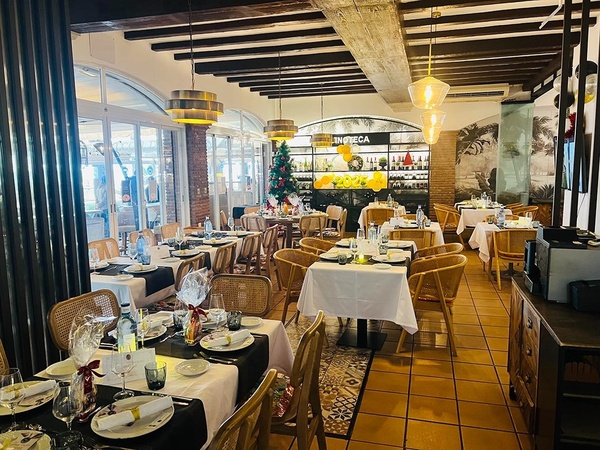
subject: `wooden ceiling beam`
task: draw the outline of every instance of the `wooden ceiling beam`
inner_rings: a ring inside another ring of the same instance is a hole
[[[548,63],[538,74],[523,85],[523,91],[530,91],[534,88],[539,84],[543,83],[545,79],[549,77],[558,72],[561,68],[561,59],[562,55],[558,54],[555,58]]]
[[[321,84],[328,85],[333,83],[351,81],[369,81],[363,74],[329,77],[313,77],[309,76],[309,73],[305,73],[305,77],[290,79],[281,79],[281,85],[289,85],[306,84],[310,83],[315,84]],[[240,82],[239,87],[268,87],[278,83],[279,81],[276,76],[274,79],[267,80]]]
[[[467,81],[471,84],[488,84],[494,82],[515,84],[513,80],[528,79],[536,74],[531,71],[529,73],[507,74],[498,74],[491,72],[487,75],[479,74],[458,74],[451,76],[439,77],[439,79],[451,85],[451,86],[458,82]]]
[[[346,76],[355,75],[364,75],[362,71],[359,67],[354,68],[340,69],[329,70],[327,67],[322,69],[317,72],[312,71],[308,72],[303,70],[299,71],[292,71],[282,72],[281,79],[285,79],[304,78],[308,76],[318,77],[322,77],[338,75]],[[280,78],[277,70],[275,70],[270,72],[256,75],[247,75],[227,77],[227,81],[234,83],[253,81],[267,81]]]
[[[435,70],[431,73],[437,78],[442,78],[455,75],[473,75],[491,73],[500,74],[529,73],[536,73],[544,67],[542,66],[524,66],[512,68],[506,67],[497,67],[493,64],[486,67],[468,69],[456,69],[448,68],[444,70]],[[427,75],[427,71],[415,71],[413,74],[413,78],[420,78]]]
[[[308,86],[282,86],[280,90],[277,85],[272,88],[258,89],[254,90],[254,92],[260,92],[260,95],[278,95],[280,91],[282,95],[292,93],[315,92],[326,92],[338,91],[341,89],[362,89],[373,88],[373,86],[369,84],[360,84],[347,83],[349,84],[344,84],[320,87],[320,85]]]
[[[421,0],[417,1],[413,1],[409,3],[399,3],[399,7],[402,13],[413,12],[418,12],[431,9],[429,8],[444,8],[442,9],[456,8],[493,5],[511,3],[519,3],[523,0],[460,0],[452,1],[454,0]]]
[[[498,58],[490,57],[454,59],[450,58],[446,60],[435,59],[432,64],[432,71],[438,69],[442,69],[446,67],[469,68],[476,67],[486,67],[492,64],[499,66],[508,66],[534,64],[547,64],[554,56],[517,56],[513,57],[506,57]],[[416,70],[422,67],[422,68],[426,69],[428,65],[428,59],[424,59],[420,60],[411,61],[411,66]]]
[[[372,87],[372,86],[369,80],[361,80],[351,81],[353,80],[345,82],[331,83],[326,84],[317,82],[313,83],[309,82],[307,83],[300,82],[300,83],[281,85],[281,92],[288,92],[298,90],[302,90],[319,89],[323,88],[323,90],[335,89],[343,87],[352,87],[356,86],[367,87]],[[274,83],[269,86],[263,86],[251,87],[250,92],[273,93],[279,92],[280,88],[277,83]]]
[[[294,93],[282,93],[281,96],[277,95],[268,95],[268,99],[289,98],[312,97],[335,95],[351,95],[373,93],[377,93],[376,89],[371,87],[372,88],[344,88],[337,90],[324,91],[322,92],[319,90],[313,90],[301,91]],[[266,95],[261,93],[260,95],[262,96]]]

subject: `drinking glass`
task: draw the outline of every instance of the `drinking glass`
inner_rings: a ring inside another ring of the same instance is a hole
[[[144,339],[150,328],[150,324],[149,313],[148,308],[139,308],[137,311],[137,327],[138,333],[141,338],[141,348],[144,349]]]
[[[120,400],[134,396],[134,392],[125,389],[125,377],[133,368],[133,353],[128,351],[122,352],[118,352],[118,346],[114,346],[111,356],[111,369],[114,374],[122,378],[122,390],[116,393],[113,397],[114,400]]]
[[[127,249],[127,253],[128,255],[132,261],[136,260],[137,256],[137,247],[135,243],[129,243]]]
[[[173,314],[173,318],[175,329],[179,331],[183,329],[189,310],[187,305],[179,300],[176,300],[174,307]]]
[[[0,404],[5,407],[11,409],[12,423],[5,431],[10,431],[19,428],[16,422],[15,411],[17,404],[25,397],[22,388],[22,383],[23,384],[21,372],[18,368],[8,368],[5,372],[0,375]]]
[[[60,441],[64,444],[77,442],[81,440],[81,434],[77,431],[72,431],[71,425],[73,420],[81,411],[83,406],[80,394],[75,387],[70,381],[59,381],[55,389],[54,398],[52,408],[52,413],[56,418],[65,422],[67,427],[67,432],[60,435]]]
[[[179,229],[176,231],[175,240],[178,246],[178,249],[181,250],[181,246],[184,241],[185,237],[183,230]]]
[[[230,216],[227,221],[227,225],[230,231],[233,231],[235,227],[235,219],[232,217],[234,216]]]
[[[225,310],[223,298],[223,294],[211,294],[210,299],[209,308],[209,312],[214,319],[217,326],[225,319]]]
[[[364,229],[360,228],[358,228],[356,234],[356,238],[357,240],[361,240],[365,239],[365,233]]]
[[[358,240],[356,239],[350,239],[349,243],[349,247],[351,252],[353,256],[352,264],[356,264],[356,255],[358,251]]]
[[[91,266],[93,270],[92,275],[97,274],[99,273],[96,270],[97,265],[100,261],[99,252],[98,254],[98,249],[94,248],[90,249],[89,250],[89,261]]]

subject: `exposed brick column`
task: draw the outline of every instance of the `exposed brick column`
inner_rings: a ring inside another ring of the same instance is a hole
[[[186,125],[187,170],[188,174],[190,224],[195,227],[199,222],[203,222],[210,213],[209,192],[207,161],[206,134],[208,126],[203,125]]]
[[[438,143],[431,145],[430,164],[430,186],[429,190],[430,198],[430,210],[428,216],[435,216],[435,212],[433,208],[433,203],[441,203],[451,205],[454,203],[455,192],[456,152],[456,143],[457,131],[442,131]]]

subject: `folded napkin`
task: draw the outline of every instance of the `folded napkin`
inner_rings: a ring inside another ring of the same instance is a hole
[[[24,396],[27,397],[33,396],[38,394],[55,388],[56,384],[56,380],[47,380],[29,386],[23,389]]]
[[[123,411],[113,415],[107,415],[97,419],[97,429],[101,431],[128,424],[140,419],[144,418],[159,412],[173,407],[173,402],[171,397],[158,397],[157,399],[141,405],[137,407]]]
[[[154,267],[156,267],[155,266],[151,264],[147,265],[136,263],[129,266],[129,270],[132,271],[141,271],[150,269]]]
[[[248,329],[243,329],[235,332],[224,335],[218,336],[209,335],[205,341],[205,346],[209,348],[214,347],[221,346],[225,346],[230,344],[239,342],[244,340],[251,335]]]
[[[149,320],[148,318],[149,329],[159,328],[162,324],[163,326],[164,319],[162,318],[150,318]]]

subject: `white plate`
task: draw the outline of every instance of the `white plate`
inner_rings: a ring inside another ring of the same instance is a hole
[[[107,415],[109,411],[109,406],[106,406],[97,413],[93,418],[91,424],[91,429],[97,434],[103,437],[113,439],[126,439],[146,435],[156,430],[169,422],[174,413],[174,407],[172,407],[136,421],[130,426],[125,425],[116,427],[106,430],[98,431],[98,418]],[[152,401],[157,399],[157,396],[137,396],[117,401],[114,404],[114,411],[117,413],[127,409],[131,409]]]
[[[160,327],[156,327],[149,330],[144,337],[144,341],[147,341],[158,338],[162,336],[167,332],[167,328],[163,325],[158,326]],[[138,326],[138,340],[142,341],[141,340],[141,336],[139,334],[140,329]]]
[[[388,242],[388,247],[391,248],[412,248],[413,245],[411,241],[394,241],[392,240]]]
[[[129,274],[117,274],[119,275],[115,275],[113,278],[118,281],[123,281],[128,280],[133,278],[133,275]]]
[[[323,253],[319,255],[319,257],[326,260],[337,261],[338,259],[338,253],[340,252],[334,251],[336,252],[328,251],[330,252]]]
[[[205,349],[218,352],[227,352],[234,351],[246,348],[251,345],[254,341],[254,337],[251,335],[247,337],[244,341],[233,343],[227,346],[208,347],[206,343],[211,339],[212,334],[202,338],[200,342],[200,346]],[[219,336],[223,335],[223,332],[217,332],[213,335]]]
[[[194,256],[199,254],[201,252],[197,249],[195,248],[193,249],[186,249],[173,251],[172,254],[173,256],[182,257],[189,257]]]
[[[245,327],[255,327],[261,325],[263,322],[261,318],[260,317],[244,316],[243,316],[241,320],[241,325]]]
[[[76,370],[74,363],[70,358],[65,359],[65,360],[55,363],[50,366],[46,368],[46,373],[50,378],[59,379],[67,377],[73,374]]]
[[[155,264],[151,264],[149,265],[144,265],[142,270],[136,269],[136,265],[132,265],[125,268],[124,271],[130,273],[146,273],[151,272],[157,270],[158,266],[154,265]]]
[[[165,257],[167,258],[163,258],[162,261],[167,262],[179,262],[180,260],[180,258],[174,257]]]
[[[36,408],[47,403],[53,399],[54,393],[54,389],[50,389],[40,393],[23,399],[20,404],[16,406],[15,413],[19,413],[31,410]],[[0,405],[0,416],[8,416],[12,414],[10,409]],[[41,382],[42,381],[30,381],[22,383],[26,387],[31,386]]]
[[[173,313],[169,311],[161,311],[156,313],[149,315],[149,319],[151,320],[155,320],[159,319],[162,320],[162,324],[166,326],[170,326],[171,323],[172,325],[173,319]]]
[[[392,253],[388,255],[376,255],[372,257],[373,260],[378,262],[387,263],[399,263],[404,262],[406,261],[406,257],[404,254],[400,253]]]
[[[109,266],[109,263],[106,261],[101,261],[96,264],[96,269],[100,269],[105,268]],[[91,264],[90,265],[90,269],[92,269],[93,271]]]
[[[378,269],[382,269],[382,270],[391,268],[392,266],[390,264],[382,263],[376,263],[378,264],[374,264],[373,267]]]
[[[6,448],[18,450],[20,449],[35,450],[51,450],[51,439],[47,434],[43,434],[32,447],[31,442],[27,442],[19,444],[22,440],[30,437],[37,436],[42,432],[31,430],[16,430],[0,434],[0,446],[5,440],[10,439],[11,444]]]
[[[203,250],[208,250],[212,249],[212,246],[208,245],[201,245],[195,248]]]
[[[349,247],[350,243],[349,239],[343,239],[341,240],[336,242],[336,245],[342,247]]]
[[[203,359],[196,359],[194,360],[189,360],[183,361],[176,366],[175,367],[175,371],[180,374],[186,376],[196,376],[200,375],[204,373],[208,370],[210,366],[209,362]]]
[[[111,258],[106,260],[107,262],[111,264],[115,264],[119,263],[120,259],[121,258],[116,257],[115,258]]]
[[[398,227],[401,229],[414,228],[418,228],[418,226],[415,222],[415,224],[410,223],[406,224],[405,222],[405,224]]]

